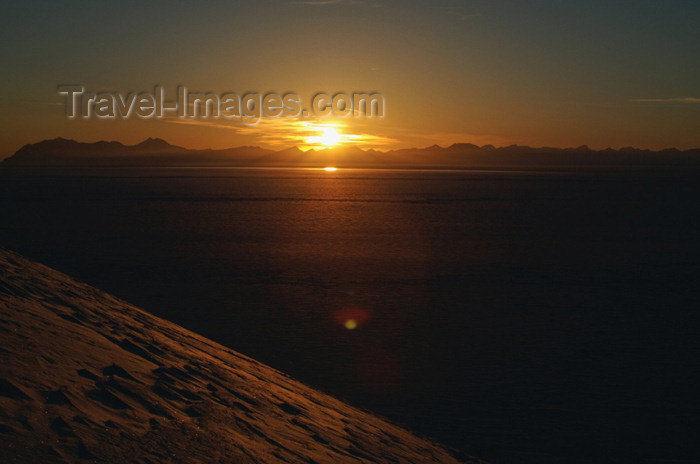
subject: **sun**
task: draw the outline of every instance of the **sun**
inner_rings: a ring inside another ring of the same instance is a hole
[[[341,136],[335,128],[329,127],[323,129],[321,134],[318,139],[319,143],[327,147],[332,147],[336,145],[340,142]]]
[[[298,131],[303,133],[299,138],[303,137],[304,143],[299,148],[305,151],[310,149],[317,150],[333,149],[348,144],[353,144],[361,140],[362,136],[354,134],[345,133],[346,125],[338,123],[317,124],[304,121],[300,123]]]

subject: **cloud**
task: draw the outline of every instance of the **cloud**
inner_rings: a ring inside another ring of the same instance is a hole
[[[649,98],[633,99],[629,101],[635,102],[642,103],[675,103],[696,104],[700,104],[700,98],[696,97],[677,97],[673,98]]]
[[[334,128],[340,133],[341,145],[353,145],[363,148],[379,148],[391,146],[399,141],[395,139],[382,135],[369,134],[360,130],[355,130],[346,123],[338,121],[327,122],[319,120],[312,120],[304,121],[299,119],[289,118],[261,119],[258,124],[251,126],[246,125],[237,120],[232,121],[167,118],[165,122],[177,124],[217,128],[233,131],[241,136],[252,136],[257,142],[275,149],[286,148],[296,145],[303,149],[313,148],[307,141],[309,137],[317,136],[326,128]]]
[[[239,128],[232,123],[219,122],[218,120],[214,121],[208,120],[201,120],[185,118],[180,118],[168,117],[162,120],[167,123],[170,123],[186,125],[201,126],[212,127],[224,129],[231,130],[238,132]],[[237,123],[242,124],[240,121]]]

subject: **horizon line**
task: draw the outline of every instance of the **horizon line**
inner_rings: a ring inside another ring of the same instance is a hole
[[[45,139],[32,143],[27,143],[14,152],[16,153],[24,147],[57,140],[63,140],[80,144],[113,143],[118,143],[126,147],[135,147],[149,141],[161,141],[172,147],[193,151],[209,150],[220,151],[244,148],[254,148],[271,151],[277,153],[284,151],[296,149],[303,152],[322,152],[330,150],[353,148],[364,152],[371,151],[386,153],[408,150],[447,149],[460,145],[470,145],[478,149],[491,148],[496,150],[510,148],[524,148],[549,150],[586,150],[597,152],[613,150],[613,151],[632,150],[653,152],[674,151],[684,152],[700,150],[700,147],[684,149],[673,146],[660,149],[643,148],[632,145],[628,145],[617,148],[610,146],[598,149],[592,148],[587,144],[566,147],[547,145],[537,146],[514,144],[497,146],[493,144],[478,145],[471,142],[457,142],[443,146],[436,143],[425,146],[416,146],[404,148],[397,148],[385,150],[374,147],[364,148],[352,143],[341,143],[331,147],[301,149],[298,144],[285,147],[280,149],[266,148],[259,145],[241,145],[222,148],[195,148],[175,145],[160,137],[149,137],[139,142],[132,144],[128,144],[122,141],[101,139],[93,142],[79,141],[75,139],[59,136],[51,139]]]

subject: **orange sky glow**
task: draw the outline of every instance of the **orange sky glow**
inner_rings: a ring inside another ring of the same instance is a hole
[[[297,146],[303,150],[327,147],[322,138],[335,138],[334,145],[385,150],[467,142],[477,144],[571,147],[585,144],[597,149],[628,146],[656,149],[700,147],[700,33],[696,26],[700,12],[641,2],[543,2],[536,7],[508,2],[469,2],[333,1],[212,2],[204,6],[151,4],[131,8],[105,4],[99,10],[32,2],[10,6],[2,16],[4,85],[0,87],[1,114],[0,159],[10,155],[25,144],[62,136],[86,142],[114,139],[129,145],[154,136],[188,148],[226,148],[247,145],[281,149]],[[297,92],[305,102],[318,92],[381,92],[386,102],[384,118],[263,119],[257,126],[246,126],[239,121],[155,119],[98,120],[66,117],[63,97],[56,92],[57,85],[79,85],[96,92],[142,92],[161,84],[171,94],[180,84],[201,92]]]

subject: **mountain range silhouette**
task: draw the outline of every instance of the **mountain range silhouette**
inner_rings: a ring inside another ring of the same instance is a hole
[[[517,145],[498,147],[491,145],[478,146],[470,143],[456,143],[447,147],[435,145],[424,148],[412,148],[384,151],[372,149],[363,150],[355,146],[343,146],[325,149],[304,151],[295,146],[277,151],[254,146],[245,146],[223,149],[187,149],[158,138],[149,138],[135,145],[125,145],[116,141],[104,141],[85,143],[63,138],[57,138],[26,145],[0,163],[3,166],[242,166],[319,167],[331,165],[339,167],[434,168],[512,168],[639,167],[700,167],[700,149],[680,150],[673,148],[656,151],[631,147],[594,150],[585,145],[574,148],[533,147]]]

